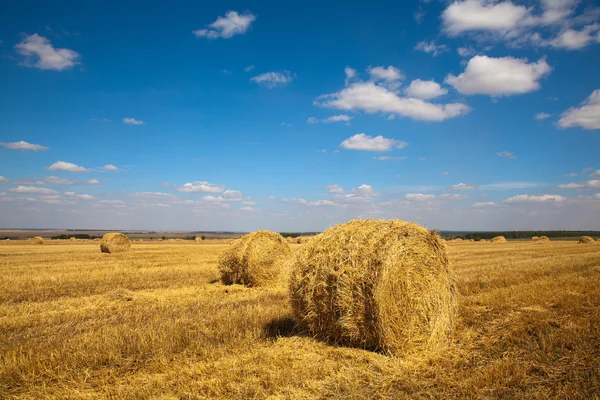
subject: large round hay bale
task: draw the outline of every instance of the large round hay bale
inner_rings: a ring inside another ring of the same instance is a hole
[[[498,237],[494,237],[491,241],[493,243],[506,243],[507,241],[505,237],[503,236],[496,236]]]
[[[222,283],[227,284],[237,283],[249,286],[256,286],[265,285],[276,280],[281,272],[285,263],[291,254],[289,244],[280,234],[265,230],[261,230],[246,235],[234,241],[227,250],[221,254],[218,266]]]
[[[30,239],[30,243],[33,244],[38,245],[42,245],[44,242],[43,238],[39,236],[37,236],[35,237]]]
[[[291,305],[297,322],[318,337],[349,345],[398,353],[426,347],[432,348],[445,341],[454,324],[457,303],[455,280],[449,266],[445,245],[438,235],[416,224],[395,220],[355,220],[331,228],[312,238],[297,254],[291,267],[290,294]]]
[[[195,237],[195,242],[199,243],[203,241],[202,237]]]
[[[581,238],[580,236],[579,243],[582,244],[587,244],[594,243],[594,239],[592,237],[588,236],[582,236]]]
[[[104,235],[101,241],[100,246],[102,253],[111,253],[124,252],[129,251],[131,245],[128,237],[121,233],[116,232],[112,232]]]

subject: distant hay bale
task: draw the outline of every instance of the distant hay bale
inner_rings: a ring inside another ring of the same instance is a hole
[[[483,239],[479,240],[479,242],[487,242],[487,240],[486,239]]]
[[[284,265],[291,254],[289,244],[280,234],[265,230],[261,230],[246,235],[234,241],[227,250],[221,254],[218,266],[222,283],[227,284],[237,283],[249,286],[256,286],[265,285],[274,281],[279,277]]]
[[[70,237],[69,240],[75,242],[73,241],[77,241],[77,238],[75,237]]]
[[[29,240],[31,244],[40,245],[42,245],[44,242],[43,238],[39,236],[35,236],[37,237],[32,238]]]
[[[297,238],[291,237],[287,237],[286,239],[288,243],[294,244],[297,243]]]
[[[536,241],[536,243],[545,244],[550,243],[550,239],[546,236],[540,236]]]
[[[308,242],[314,236],[299,236],[296,241],[296,243],[301,244]]]
[[[503,236],[496,236],[498,237],[494,237],[491,241],[493,243],[506,243],[507,241],[505,237]]]
[[[592,237],[588,236],[582,236],[581,238],[580,236],[579,243],[582,244],[587,244],[594,243],[594,239]]]
[[[460,242],[464,240],[461,238],[454,238],[453,241],[458,242]]]
[[[161,238],[156,239],[159,241],[163,241],[163,239]]]
[[[468,239],[465,241],[469,242],[473,242],[476,240],[472,239]]]
[[[318,337],[336,342],[364,348],[380,349],[394,354],[424,348],[434,348],[445,341],[453,328],[457,304],[455,280],[450,268],[445,245],[438,235],[416,224],[397,220],[355,220],[328,229],[313,238],[299,250],[291,266],[290,299],[296,321]]]
[[[538,241],[540,238],[537,236],[533,236],[532,239],[534,241]]]
[[[104,235],[100,244],[101,251],[104,253],[111,253],[124,252],[129,251],[131,245],[129,239],[124,234],[116,232],[112,232]]]
[[[202,237],[195,237],[195,242],[199,243],[203,241]]]

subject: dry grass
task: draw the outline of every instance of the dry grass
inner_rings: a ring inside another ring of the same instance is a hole
[[[576,241],[555,241],[543,247],[531,242],[509,242],[502,246],[486,243],[449,243],[449,258],[456,271],[459,296],[458,318],[451,344],[444,352],[430,352],[408,357],[391,357],[375,352],[327,344],[293,328],[286,285],[264,288],[247,288],[239,285],[225,286],[218,283],[217,258],[228,246],[221,244],[133,243],[130,252],[109,255],[98,252],[97,242],[46,241],[45,246],[34,246],[22,241],[0,242],[0,399],[191,399],[210,398],[233,399],[258,398],[316,399],[335,398],[364,399],[479,399],[502,398],[550,399],[598,399],[600,388],[600,246],[579,246]]]
[[[416,224],[397,220],[356,220],[335,226],[316,236],[298,252],[292,268],[290,284],[291,304],[297,321],[312,333],[327,340],[363,348],[380,349],[390,353],[405,353],[424,348],[432,349],[447,344],[448,334],[453,329],[456,307],[456,291],[454,278],[449,269],[446,246],[438,235]]]

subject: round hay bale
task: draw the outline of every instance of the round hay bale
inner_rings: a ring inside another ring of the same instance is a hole
[[[479,242],[487,242],[487,240],[486,239],[483,239],[479,240]]]
[[[450,269],[446,251],[446,246],[438,235],[416,224],[397,220],[356,220],[327,229],[315,237],[299,250],[291,266],[290,299],[296,321],[318,337],[336,342],[369,349],[380,349],[393,354],[426,347],[432,348],[447,340],[447,336],[453,328],[457,305],[455,279]]]
[[[533,236],[532,239],[534,241],[538,241],[540,238],[537,236]]]
[[[503,236],[496,236],[498,237],[494,237],[491,241],[493,243],[506,243],[507,241],[505,237]]]
[[[158,238],[157,241],[159,241],[159,242],[164,240],[162,238]]]
[[[104,235],[101,241],[100,246],[102,253],[111,253],[124,252],[129,251],[131,245],[129,239],[124,234],[116,232],[112,232]]]
[[[70,237],[69,240],[73,242],[77,241],[77,238],[75,237]]]
[[[297,243],[297,238],[289,237],[286,238],[286,239],[288,243],[292,243],[293,244]]]
[[[195,242],[199,243],[203,241],[202,237],[195,237]]]
[[[258,286],[267,284],[277,279],[286,261],[291,256],[291,250],[288,243],[280,234],[265,230],[261,230],[246,235],[234,241],[227,250],[220,255],[218,266],[223,284],[232,284],[237,283],[249,286]]]
[[[546,236],[540,236],[536,241],[536,243],[545,244],[550,243],[550,239]]]
[[[594,243],[594,239],[592,237],[588,236],[582,236],[581,238],[580,236],[579,243],[582,244],[587,244]]]
[[[313,237],[311,236],[299,236],[296,241],[298,244],[302,244],[307,242]]]
[[[31,244],[40,245],[42,245],[44,242],[43,238],[39,236],[35,236],[37,237],[32,238],[29,240]]]

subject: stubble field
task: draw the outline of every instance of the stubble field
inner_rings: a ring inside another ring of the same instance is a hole
[[[600,243],[581,245],[572,240],[542,244],[530,242],[488,243],[448,243],[450,259],[458,277],[459,315],[456,330],[444,351],[395,357],[370,351],[334,345],[313,338],[293,326],[285,282],[270,288],[248,288],[236,285],[224,286],[218,282],[217,257],[228,245],[224,243],[133,243],[130,253],[100,254],[98,242],[47,241],[43,246],[12,241],[0,243],[0,398],[37,399],[136,399],[257,398],[322,399],[326,398],[387,399],[473,398],[600,399]]]

